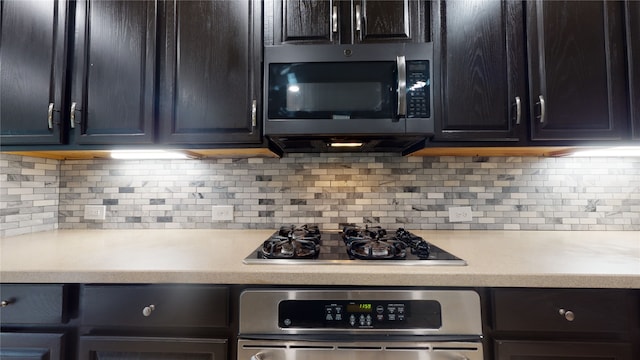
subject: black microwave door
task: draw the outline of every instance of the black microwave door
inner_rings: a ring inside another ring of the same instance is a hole
[[[268,119],[390,119],[396,117],[397,97],[397,68],[395,62],[387,61],[377,62],[333,62],[311,63],[269,63],[268,90]]]

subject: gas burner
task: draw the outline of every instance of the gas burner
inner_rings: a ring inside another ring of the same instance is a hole
[[[291,226],[287,227],[285,226],[281,227],[279,232],[264,242],[261,251],[263,259],[305,259],[307,258],[314,259],[318,257],[320,250],[320,232],[318,226],[310,226],[304,225],[300,227]]]
[[[430,252],[430,245],[424,239],[413,234],[409,232],[402,228],[399,228],[396,232],[396,239],[403,242],[411,249],[411,253],[416,255],[420,259],[428,259]]]

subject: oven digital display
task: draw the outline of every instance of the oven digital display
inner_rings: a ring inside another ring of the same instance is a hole
[[[350,313],[371,313],[373,308],[371,303],[352,303],[347,305],[347,312]]]

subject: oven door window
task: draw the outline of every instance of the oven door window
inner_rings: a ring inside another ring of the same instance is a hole
[[[334,119],[393,118],[395,113],[397,74],[395,62],[337,62],[335,63],[306,63],[270,64],[268,82],[268,118],[273,119]]]

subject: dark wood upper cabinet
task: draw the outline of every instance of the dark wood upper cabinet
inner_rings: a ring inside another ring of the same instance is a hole
[[[65,105],[64,101],[65,51],[67,31],[67,2],[62,0],[52,0],[46,1],[8,0],[0,2],[0,64],[0,144],[10,145],[27,143],[37,145],[62,143],[64,130],[61,113]]]
[[[76,33],[74,59],[73,87],[71,97],[70,121],[74,127],[71,132],[72,143],[81,144],[149,144],[154,142],[156,58],[157,1],[95,1],[81,0],[76,3],[76,16],[75,21]]]
[[[209,1],[166,1],[164,25],[165,45],[160,55],[161,71],[160,104],[160,142],[168,144],[222,144],[261,143],[261,134],[257,118],[260,106],[261,63],[261,1],[247,0],[213,0]]]
[[[517,141],[526,138],[526,73],[524,59],[523,3],[515,1],[455,1],[440,1],[434,12],[434,39],[435,65],[434,88],[438,90],[434,94],[435,110],[440,112],[436,126],[435,139],[447,141]]]
[[[625,73],[624,15],[623,11],[624,3],[620,1],[527,1],[527,27],[529,66],[531,140],[618,140],[628,135],[627,97]]]
[[[627,1],[625,4],[627,44],[628,70],[630,107],[630,115],[633,131],[633,138],[640,141],[640,2],[636,1]]]
[[[265,45],[307,43],[343,44],[393,42],[422,42],[430,40],[430,1],[420,0],[266,0],[265,4]]]

